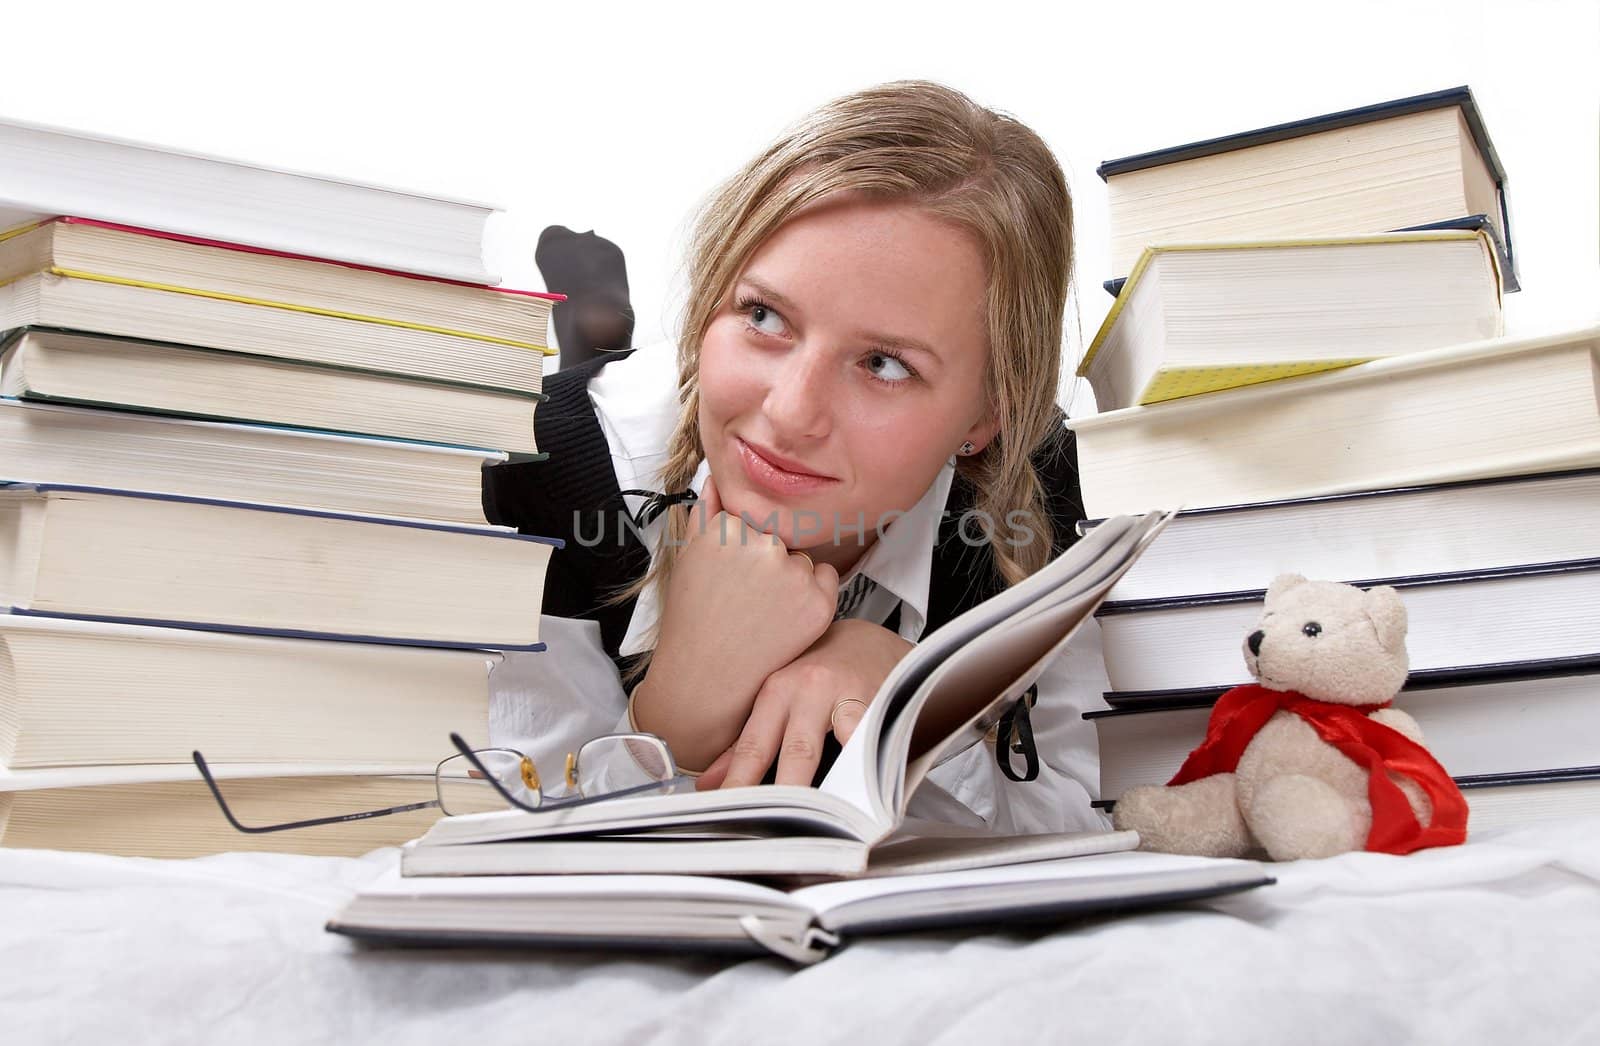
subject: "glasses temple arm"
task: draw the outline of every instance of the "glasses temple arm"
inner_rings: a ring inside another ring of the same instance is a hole
[[[436,799],[406,805],[293,822],[262,826],[246,826],[238,820],[226,802],[201,753],[194,750],[192,759],[227,821],[237,831],[248,834],[260,834],[322,825],[333,824],[430,808],[440,805]]]

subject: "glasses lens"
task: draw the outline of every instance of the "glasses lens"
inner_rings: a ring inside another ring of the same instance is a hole
[[[654,735],[622,734],[596,738],[588,742],[580,749],[577,761],[578,788],[582,795],[591,797],[668,781],[676,776],[675,764],[665,743]]]
[[[436,775],[441,810],[448,815],[504,810],[508,805],[484,776],[465,756],[457,755],[440,762]],[[523,777],[524,755],[510,749],[483,749],[474,752],[482,765],[509,794],[529,806],[538,806],[541,798],[540,791]]]

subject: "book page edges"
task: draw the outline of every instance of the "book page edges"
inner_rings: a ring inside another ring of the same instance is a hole
[[[101,787],[134,784],[202,781],[193,763],[172,763],[32,768],[12,770],[0,767],[0,793],[62,788]],[[431,778],[435,772],[432,764],[413,764],[245,763],[207,763],[216,779],[389,776]]]
[[[1137,399],[1139,405],[1146,405],[1284,379],[1340,369],[1371,361],[1374,356],[1277,364],[1246,364],[1211,367],[1160,367]]]
[[[734,821],[797,820],[864,842],[867,834],[876,838],[881,826],[871,823],[866,812],[842,798],[818,789],[768,785],[744,788],[614,800],[567,808],[555,807],[537,813],[513,810],[442,818],[419,841],[419,845],[502,842],[526,838],[550,838],[637,831],[664,827],[683,828]]]
[[[1134,424],[1146,411],[1159,410],[1167,417],[1183,416],[1181,412],[1222,415],[1247,413],[1256,402],[1314,392],[1336,384],[1379,382],[1396,373],[1444,368],[1470,360],[1589,344],[1592,350],[1600,350],[1600,324],[1570,331],[1518,338],[1497,338],[1378,359],[1359,365],[1287,381],[1266,383],[1227,390],[1201,397],[1192,397],[1146,406],[1133,406],[1099,414],[1066,419],[1065,426],[1078,432],[1104,427]]]
[[[415,449],[432,454],[464,457],[491,463],[501,463],[510,459],[508,452],[460,445],[417,441],[386,437],[343,433],[285,425],[227,421],[89,406],[27,399],[11,396],[0,396],[0,409],[11,408],[73,416],[91,415],[111,421],[125,421],[131,416],[141,420],[157,422],[163,427],[201,426],[214,432],[224,430],[249,434],[282,433],[297,438],[387,448]]]
[[[1313,247],[1352,246],[1373,244],[1478,240],[1488,259],[1497,292],[1496,302],[1500,303],[1503,296],[1502,274],[1491,238],[1485,231],[1445,229],[1374,233],[1337,237],[1319,237],[1277,240],[1220,240],[1146,246],[1122,286],[1076,372],[1078,377],[1087,377],[1091,363],[1100,350],[1139,283],[1159,255],[1167,253],[1184,253],[1214,251],[1287,249]]]
[[[11,119],[0,119],[0,128],[41,136],[57,137],[109,146],[138,153],[173,157],[181,161],[194,161],[228,168],[255,171],[296,181],[305,181],[414,199],[482,212],[480,222],[486,221],[490,215],[503,210],[501,206],[474,199],[440,195],[373,182],[359,181],[285,167],[281,167],[107,134]]]
[[[568,300],[566,294],[494,286],[445,277],[385,268],[343,260],[327,258],[177,232],[166,231],[111,221],[72,215],[63,215],[40,221],[0,234],[0,242],[14,235],[51,223],[73,224],[199,246],[299,261],[306,261],[409,279],[444,284],[492,293],[540,299],[556,303]]]
[[[85,280],[231,302],[248,305],[303,313],[337,319],[399,328],[530,350],[545,356],[556,355],[556,349],[497,336],[386,318],[206,290],[112,276],[52,266],[47,273],[61,278]]]

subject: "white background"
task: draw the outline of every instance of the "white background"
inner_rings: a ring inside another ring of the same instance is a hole
[[[487,202],[504,207],[489,262],[509,286],[543,287],[531,255],[539,230],[550,223],[595,230],[624,248],[638,320],[636,344],[666,337],[675,327],[683,238],[693,210],[709,190],[801,114],[831,97],[884,79],[936,78],[1031,124],[1058,152],[1076,197],[1080,302],[1068,325],[1074,355],[1108,310],[1106,195],[1094,167],[1114,157],[1463,84],[1471,85],[1506,172],[1523,293],[1507,297],[1507,331],[1532,334],[1600,319],[1600,112],[1600,0],[1397,0],[1047,3],[1043,0],[897,4],[858,2],[705,3],[271,2],[150,2],[8,3],[0,115]]]

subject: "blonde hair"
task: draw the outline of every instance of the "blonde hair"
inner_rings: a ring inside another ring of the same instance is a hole
[[[702,339],[741,271],[761,244],[799,209],[846,191],[888,201],[909,201],[971,233],[984,253],[988,272],[987,315],[989,354],[984,393],[999,433],[979,454],[957,458],[958,475],[975,489],[972,519],[981,527],[1003,582],[1014,585],[1048,562],[1055,538],[1031,456],[1060,424],[1055,400],[1060,374],[1063,317],[1071,273],[1072,223],[1069,187],[1054,156],[1037,134],[1013,118],[979,106],[962,93],[929,81],[903,81],[876,86],[835,100],[808,115],[718,189],[702,209],[690,244],[687,304],[678,347],[681,415],[669,442],[661,490],[680,490],[690,482],[704,454],[698,427],[698,372]],[[670,535],[646,575],[614,598],[623,602],[653,584],[663,591],[687,528],[687,511],[673,507],[666,516]],[[1034,538],[1026,543],[998,540],[998,522],[1021,510]],[[630,678],[643,671],[647,658],[632,666]]]

